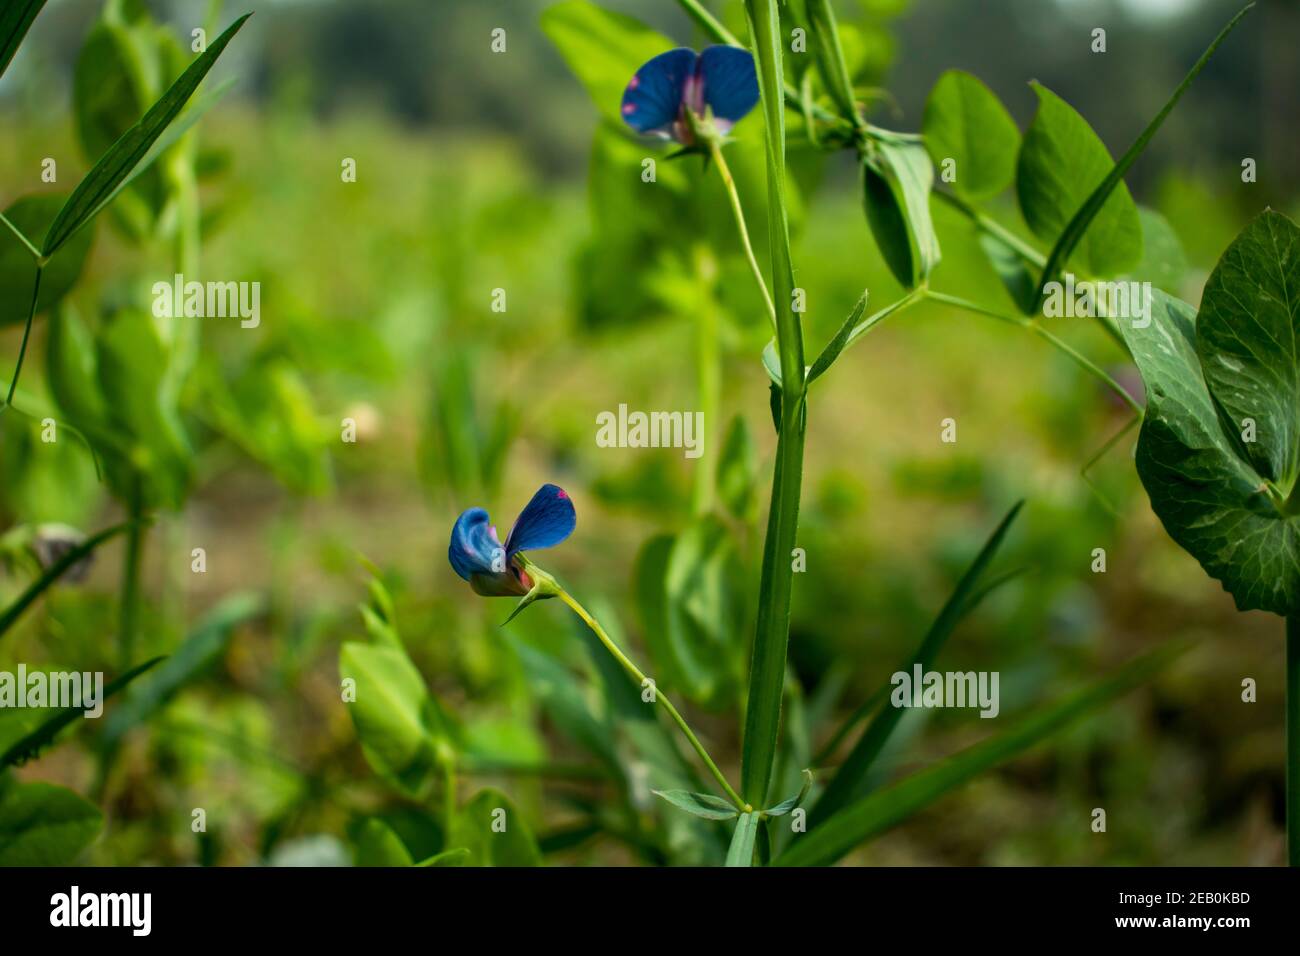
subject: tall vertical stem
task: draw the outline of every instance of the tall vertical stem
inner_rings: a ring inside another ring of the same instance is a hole
[[[805,430],[805,365],[800,317],[793,309],[794,280],[785,192],[785,139],[782,52],[784,40],[775,0],[746,0],[746,13],[756,63],[766,134],[769,239],[777,344],[781,369],[778,447],[764,548],[755,639],[752,650],[742,760],[742,792],[747,804],[764,807],[776,754],[785,671],[793,577],[792,552],[795,546],[801,489]]]
[[[1285,710],[1286,749],[1285,800],[1287,843],[1287,857],[1289,866],[1300,866],[1300,615],[1289,615],[1286,624],[1286,687]]]
[[[694,515],[705,515],[713,506],[715,481],[713,469],[703,463],[714,460],[714,442],[718,434],[717,417],[719,413],[721,380],[718,307],[714,296],[717,268],[716,263],[707,249],[699,249],[696,256],[700,306],[695,316],[698,407],[703,419],[703,430],[696,437],[703,454],[694,462],[696,467],[692,507]]]

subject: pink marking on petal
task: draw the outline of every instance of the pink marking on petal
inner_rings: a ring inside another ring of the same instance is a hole
[[[557,489],[558,493],[558,498],[563,499],[567,499],[568,497],[566,492],[562,489]]]
[[[635,103],[624,103],[621,108],[622,115],[626,116],[632,114],[636,109]]]
[[[628,90],[635,90],[639,88],[640,81],[638,75],[634,75],[631,79],[628,85]]]

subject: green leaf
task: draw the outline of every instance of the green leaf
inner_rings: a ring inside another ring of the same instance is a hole
[[[96,807],[71,790],[44,783],[0,782],[0,866],[68,866],[95,838],[102,827],[102,815]]]
[[[126,530],[132,525],[128,522],[114,526],[97,533],[70,550],[54,563],[13,602],[0,615],[0,636],[4,635],[14,624],[26,609],[47,589],[71,568],[98,548],[100,545]]]
[[[30,305],[37,266],[31,251],[7,228],[0,228],[0,328],[10,325],[25,323]],[[60,254],[49,261],[43,270],[36,314],[47,312],[72,290],[81,275],[93,241],[93,230],[86,230],[75,238]],[[5,210],[4,216],[28,237],[40,235],[54,219],[63,202],[62,194],[46,194],[21,197]]]
[[[1300,229],[1283,215],[1267,211],[1251,222],[1226,250],[1207,283],[1198,320],[1192,307],[1155,290],[1150,325],[1128,318],[1117,323],[1142,373],[1148,402],[1136,453],[1137,472],[1167,533],[1232,594],[1239,610],[1260,609],[1283,615],[1300,613],[1300,530],[1295,507],[1300,437],[1294,411],[1300,390],[1300,367],[1295,345],[1300,308],[1291,290],[1300,287]],[[1244,441],[1247,417],[1254,422],[1255,442]]]
[[[243,592],[225,598],[202,619],[187,638],[145,683],[136,686],[122,703],[105,720],[103,743],[106,748],[114,747],[129,730],[145,722],[164,707],[178,692],[203,674],[222,657],[236,628],[263,611],[263,600],[254,594]]]
[[[1013,180],[1020,143],[1020,132],[1014,121],[996,95],[982,82],[970,73],[953,69],[944,73],[932,89],[926,104],[922,128],[925,145],[935,165],[942,169],[947,159],[955,162],[955,177],[950,185],[958,195],[970,200],[985,199],[1003,191]]]
[[[750,812],[739,815],[725,861],[726,867],[747,867],[752,866],[753,857],[760,817],[759,812]]]
[[[601,114],[621,127],[623,123],[620,110],[623,92],[633,75],[647,60],[674,47],[673,42],[634,18],[604,9],[586,0],[565,0],[547,8],[541,15],[542,29],[559,50],[570,68],[587,89]]]
[[[45,0],[8,0],[0,14],[0,77],[3,75],[34,20],[45,4]]]
[[[1236,25],[1255,4],[1251,3],[1244,8],[1228,23],[1198,60],[1160,111],[1133,144],[1080,205],[1060,235],[1048,259],[1039,285],[1040,289],[1053,279],[1070,258],[1077,245],[1086,238],[1092,246],[1086,259],[1095,266],[1106,264],[1113,266],[1111,272],[1122,272],[1129,266],[1122,264],[1124,253],[1136,258],[1139,253],[1129,253],[1129,246],[1134,245],[1131,235],[1132,223],[1126,222],[1121,230],[1116,222],[1107,222],[1097,233],[1092,229],[1093,219],[1122,215],[1127,219],[1129,212],[1123,201],[1115,205],[1113,191],[1118,187],[1122,196],[1127,197],[1127,188],[1122,185],[1122,177],[1146,147],[1183,94]],[[1078,170],[1090,183],[1095,161],[1102,167],[1109,158],[1098,139],[1093,146],[1083,147],[1088,137],[1076,132],[1077,146],[1088,149],[1087,166]],[[1116,241],[1125,243],[1106,256],[1105,244]],[[1107,274],[1102,268],[1093,268],[1095,274]],[[1136,244],[1140,251],[1141,235],[1140,230]],[[1079,117],[1087,133],[1092,132]]]
[[[1023,139],[1017,167],[1017,193],[1024,218],[1036,236],[1063,249],[1068,241],[1073,254],[1068,259],[1062,255],[1056,270],[1071,262],[1085,277],[1104,276],[1125,272],[1137,264],[1141,255],[1141,228],[1136,207],[1125,184],[1117,180],[1113,189],[1086,220],[1078,219],[1114,167],[1109,152],[1086,121],[1067,103],[1041,84],[1032,84],[1040,105]],[[1086,230],[1073,239],[1074,221],[1080,221]],[[1055,278],[1055,271],[1044,280]]]
[[[862,843],[896,825],[973,778],[1037,744],[1084,715],[1103,706],[1152,677],[1186,646],[1170,645],[1126,664],[1116,673],[1085,688],[1023,720],[1009,730],[966,749],[926,769],[853,802],[823,822],[814,824],[806,834],[796,836],[789,848],[772,863],[778,866],[829,866]]]
[[[364,821],[360,828],[356,843],[355,865],[359,867],[408,867],[413,865],[412,858],[399,837],[386,823],[376,817]]]
[[[718,496],[731,515],[740,521],[751,521],[757,505],[758,462],[754,442],[743,416],[738,414],[732,420],[723,443],[716,476]]]
[[[85,712],[84,708],[70,707],[61,710],[44,721],[32,731],[13,743],[0,756],[0,769],[28,761],[51,744],[62,729],[83,716]],[[104,687],[100,705],[136,678],[149,670],[165,658],[156,657],[131,669]]]
[[[342,645],[339,657],[339,676],[355,681],[355,700],[346,704],[367,760],[376,773],[408,795],[419,797],[433,779],[440,765],[439,745],[445,736],[434,703],[420,674],[403,651],[398,648],[349,642]]]
[[[1143,238],[1143,258],[1131,273],[1135,279],[1147,281],[1171,294],[1176,296],[1189,267],[1188,259],[1180,238],[1166,218],[1156,211],[1139,205],[1139,217],[1141,222]]]
[[[899,670],[909,672],[917,664],[928,670],[939,652],[958,625],[986,592],[979,590],[979,584],[1024,503],[1019,500],[1009,511],[992,533],[963,575],[914,654]],[[810,817],[814,822],[825,819],[864,793],[868,782],[868,773],[904,714],[904,710],[893,706],[880,709],[858,740],[813,808]],[[888,697],[886,684],[872,699]]]
[[[728,820],[738,816],[738,809],[727,800],[712,794],[691,792],[683,790],[672,790],[664,791],[656,790],[652,792],[674,806],[700,818],[712,820]]]
[[[764,811],[763,814],[770,817],[783,816],[800,806],[806,798],[812,786],[814,780],[812,771],[806,768],[802,771],[803,783],[800,790],[793,796]]]
[[[818,356],[807,373],[806,381],[809,385],[827,371],[847,345],[865,310],[869,295],[868,289],[864,291],[851,312],[832,339]]]
[[[1237,431],[1248,418],[1257,423],[1256,440],[1242,445],[1258,474],[1288,489],[1300,476],[1300,327],[1300,227],[1280,213],[1265,211],[1245,227],[1223,254],[1205,285],[1195,329],[1197,352],[1208,389]]]
[[[621,772],[612,729],[594,715],[588,703],[583,688],[566,667],[550,656],[516,639],[513,646],[522,663],[530,690],[561,732],[601,761],[606,767]]]
[[[118,188],[146,157],[153,145],[180,111],[228,44],[251,14],[246,14],[238,19],[191,64],[153,107],[104,154],[77,187],[52,224],[42,245],[43,254],[51,257],[79,229],[102,209]]]
[[[532,832],[525,820],[505,794],[493,787],[480,791],[458,812],[448,842],[469,851],[465,865],[504,867],[529,867],[541,865],[541,855]]]
[[[862,167],[864,203],[868,222],[882,256],[896,279],[906,288],[913,288],[926,280],[940,260],[941,254],[929,207],[929,196],[933,181],[933,168],[925,148],[918,144],[876,139],[873,150],[863,158]]]

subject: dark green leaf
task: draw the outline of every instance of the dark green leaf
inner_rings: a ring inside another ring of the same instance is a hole
[[[876,140],[874,150],[865,157],[862,164],[864,200],[866,215],[878,248],[894,276],[906,288],[912,288],[925,281],[940,259],[940,250],[929,207],[929,196],[933,181],[933,168],[924,147],[918,144]]]
[[[1300,372],[1295,343],[1300,331],[1300,307],[1292,291],[1300,286],[1300,228],[1280,214],[1267,211],[1246,227],[1224,254],[1207,283],[1198,320],[1192,307],[1158,291],[1153,294],[1151,323],[1124,318],[1117,323],[1143,376],[1148,402],[1135,457],[1139,476],[1166,531],[1232,594],[1239,609],[1261,609],[1284,615],[1300,613],[1300,529],[1294,504],[1300,440],[1294,409],[1300,390]]]
[[[73,791],[45,783],[0,782],[0,866],[69,866],[94,839],[102,826],[102,815],[98,809]]]
[[[1115,674],[1089,686],[1019,722],[1014,728],[966,749],[937,764],[853,802],[820,824],[814,824],[806,834],[797,835],[789,848],[772,863],[779,866],[829,866],[862,843],[896,825],[973,778],[1047,738],[1080,717],[1099,708],[1152,677],[1186,647],[1171,645],[1126,664]]]
[[[1040,105],[1023,139],[1017,167],[1017,193],[1024,218],[1037,237],[1062,249],[1068,241],[1073,253],[1069,260],[1087,277],[1112,275],[1130,270],[1141,257],[1141,228],[1136,208],[1126,186],[1119,181],[1086,220],[1079,217],[1114,167],[1108,150],[1089,125],[1068,103],[1040,84],[1032,84]],[[1072,236],[1075,220],[1087,228],[1077,237]],[[1055,268],[1063,268],[1068,260],[1062,258]]]
[[[711,794],[690,792],[683,790],[675,790],[663,791],[655,790],[654,793],[676,807],[698,817],[713,820],[727,820],[738,816],[738,809],[724,798]]]
[[[248,18],[247,14],[238,19],[192,63],[153,107],[104,154],[78,186],[53,222],[42,245],[43,254],[50,257],[80,228],[98,213],[119,187],[146,157],[155,142],[181,110],[229,42]]]
[[[45,4],[45,0],[6,0],[3,10],[0,10],[0,77],[3,75],[34,20]]]
[[[926,147],[935,165],[943,170],[946,160],[955,162],[954,177],[950,185],[958,195],[971,200],[983,199],[998,194],[1010,184],[1014,176],[1020,144],[1019,129],[999,99],[977,77],[956,69],[944,73],[932,89],[926,104],[922,128]]]

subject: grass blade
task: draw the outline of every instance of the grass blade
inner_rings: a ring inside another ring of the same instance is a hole
[[[153,145],[179,113],[227,45],[251,14],[246,14],[238,19],[196,59],[135,125],[128,129],[100,159],[77,187],[51,225],[42,246],[43,256],[50,257],[80,228],[102,209],[105,203],[148,154]]]
[[[34,730],[21,738],[0,755],[0,770],[29,760],[50,744],[62,729],[83,715],[84,708],[68,707],[49,718]],[[150,669],[165,658],[158,656],[131,669],[104,687],[101,703],[111,697],[137,677]]]
[[[0,11],[0,77],[4,74],[34,20],[45,5],[45,0],[8,0],[3,11]]]
[[[981,773],[1030,748],[1087,713],[1098,708],[1144,682],[1186,650],[1186,644],[1171,644],[1126,664],[1118,672],[1079,691],[1059,703],[1043,709],[1006,732],[968,748],[942,762],[854,802],[795,841],[772,865],[782,866],[812,866],[832,864],[860,844],[904,820]]]
[[[1015,503],[993,532],[961,578],[913,656],[900,670],[909,671],[918,663],[927,670],[960,621],[972,610],[987,591],[975,592],[980,579],[997,552],[1008,531],[1024,504],[1022,500]],[[905,712],[898,707],[885,707],[878,711],[809,814],[813,824],[830,816],[863,794],[862,790],[869,771]],[[875,697],[885,695],[890,685],[886,684]]]
[[[1074,215],[1052,249],[1038,285],[1038,295],[1041,301],[1042,291],[1048,282],[1054,279],[1111,193],[1137,158],[1144,150],[1183,94],[1219,47],[1239,22],[1253,7],[1252,2],[1238,12],[1216,37],[1188,73],[1165,105],[1116,164],[1108,175]]]
[[[4,634],[39,596],[72,567],[90,554],[105,542],[129,529],[135,522],[126,522],[101,531],[70,550],[55,562],[12,603],[0,616],[0,637]]]

